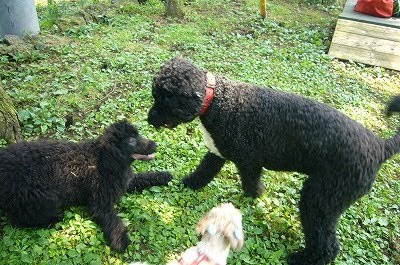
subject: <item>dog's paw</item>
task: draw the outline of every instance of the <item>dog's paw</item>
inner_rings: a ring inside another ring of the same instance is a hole
[[[242,187],[244,188],[244,192],[246,196],[254,198],[260,197],[264,192],[265,191],[265,187],[264,184],[260,183],[255,187]]]
[[[296,252],[295,252],[289,255],[289,265],[301,265],[305,264],[314,265],[324,265],[324,263],[319,263],[315,261],[315,257],[311,257],[311,255],[307,252],[304,250]]]
[[[160,176],[160,185],[166,185],[173,179],[173,175],[170,172],[166,171],[161,171],[163,172],[159,172]]]
[[[124,252],[129,245],[130,244],[130,240],[127,232],[125,231],[117,235],[113,235],[110,239],[111,249],[113,250],[121,253]]]
[[[330,257],[317,256],[314,252],[310,252],[303,250],[301,251],[295,252],[289,255],[289,265],[305,265],[303,264],[312,265],[324,265],[329,263],[333,261],[334,257],[328,258]]]
[[[208,184],[208,182],[205,183],[201,178],[195,177],[192,174],[191,176],[184,178],[182,181],[185,187],[188,187],[194,190],[196,190],[202,188]]]
[[[59,214],[58,214],[50,219],[49,218],[49,223],[47,224],[45,224],[41,227],[44,228],[54,228],[56,224],[62,221],[63,221],[64,215],[65,214],[61,213]]]
[[[288,261],[289,265],[298,265],[303,264],[304,260],[304,255],[303,251],[298,251],[300,252],[295,252],[290,254],[289,256],[289,260]]]

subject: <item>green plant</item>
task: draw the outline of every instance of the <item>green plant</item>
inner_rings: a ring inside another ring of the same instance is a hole
[[[42,22],[43,21],[41,25],[43,28],[48,29],[52,27],[60,17],[60,12],[58,7],[54,1],[52,0],[48,0],[48,2],[46,10],[47,11],[43,20],[42,18]]]
[[[54,132],[56,131],[60,132],[64,132],[65,128],[65,120],[53,114],[55,109],[59,110],[57,105],[50,104],[53,103],[54,104],[54,101],[50,103],[47,101],[41,101],[38,107],[30,107],[26,109],[23,109],[18,112],[18,116],[20,121],[23,125],[23,130],[27,133],[34,133],[47,134],[49,130]]]
[[[0,139],[0,147],[5,147],[7,145],[7,141],[3,139]]]

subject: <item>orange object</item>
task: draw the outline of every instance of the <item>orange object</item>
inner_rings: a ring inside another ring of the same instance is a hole
[[[355,7],[355,11],[366,14],[378,17],[383,17],[387,18],[392,16],[393,8],[393,0],[358,0],[356,5]]]

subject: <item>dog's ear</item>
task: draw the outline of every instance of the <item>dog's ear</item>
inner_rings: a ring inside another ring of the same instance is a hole
[[[224,232],[223,231],[225,238],[229,241],[230,245],[233,250],[239,250],[243,247],[244,241],[244,235],[242,226],[241,222],[237,223],[230,223],[225,227]]]
[[[201,236],[205,234],[208,228],[211,223],[212,219],[209,215],[207,215],[201,219],[198,223],[196,227],[196,234]]]

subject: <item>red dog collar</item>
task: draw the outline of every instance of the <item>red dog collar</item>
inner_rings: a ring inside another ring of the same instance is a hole
[[[207,82],[206,89],[205,101],[202,108],[200,112],[200,116],[205,114],[205,113],[210,105],[214,96],[214,91],[216,84],[216,80],[214,75],[208,72],[206,75]]]

